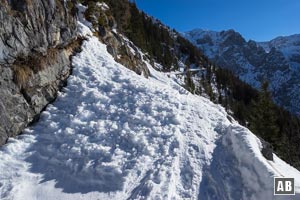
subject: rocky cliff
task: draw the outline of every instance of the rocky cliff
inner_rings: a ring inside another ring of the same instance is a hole
[[[8,137],[14,136],[20,133],[29,123],[33,121],[44,107],[50,102],[54,100],[58,91],[64,83],[70,72],[70,57],[76,44],[75,38],[76,26],[76,18],[74,8],[67,1],[57,0],[5,0],[0,2],[0,105],[0,145],[5,143]]]

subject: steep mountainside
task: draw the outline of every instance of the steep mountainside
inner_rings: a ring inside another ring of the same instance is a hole
[[[165,74],[154,70],[148,60],[144,60],[151,75],[147,78],[137,74],[118,63],[107,51],[107,47],[83,25],[79,22],[79,29],[86,38],[82,46],[82,52],[73,57],[73,74],[68,80],[68,85],[53,104],[48,107],[37,124],[25,130],[25,134],[18,139],[10,139],[9,144],[0,150],[1,161],[0,166],[0,190],[1,198],[17,200],[87,199],[91,200],[102,199],[207,199],[273,199],[273,177],[296,177],[296,199],[300,194],[300,173],[274,155],[274,161],[267,161],[261,153],[262,143],[247,129],[241,126],[227,114],[224,108],[211,102],[207,99],[190,93]],[[142,58],[143,52],[137,52]],[[9,166],[13,166],[10,170],[6,170]],[[279,197],[275,199],[285,199],[285,197]]]
[[[28,42],[24,46],[24,55],[16,58],[8,56],[7,62],[1,65],[1,69],[6,70],[8,73],[2,73],[3,78],[0,87],[4,95],[0,97],[1,121],[0,131],[1,143],[5,143],[8,137],[17,135],[32,121],[36,121],[40,112],[47,104],[55,99],[58,91],[64,84],[70,72],[70,56],[80,45],[84,37],[81,30],[75,34],[76,30],[88,26],[106,47],[108,52],[113,56],[115,60],[136,73],[145,77],[152,76],[144,60],[149,60],[150,64],[157,70],[163,72],[191,93],[203,96],[214,102],[220,104],[237,120],[267,142],[265,146],[268,159],[273,159],[268,156],[273,149],[280,157],[296,168],[300,168],[300,120],[272,103],[269,97],[268,91],[259,92],[237,78],[228,70],[223,69],[212,63],[193,45],[174,30],[170,29],[159,21],[138,10],[134,3],[126,0],[106,0],[92,1],[79,1],[85,5],[78,4],[74,1],[48,1],[49,5],[43,0],[43,6],[38,3],[32,4],[26,1],[10,1],[10,3],[3,2],[2,13],[8,16],[3,20],[19,21],[28,15],[40,12],[39,19],[33,17],[34,21],[18,25],[24,28],[24,33],[12,33],[10,37],[20,34],[26,38],[30,38],[25,34],[31,34],[32,39],[36,34],[37,41],[24,40]],[[260,118],[269,126],[261,127],[261,121],[257,119],[257,112],[261,114]],[[6,54],[10,51],[11,45],[7,43],[3,43]],[[11,24],[3,28],[3,32],[10,30]],[[56,37],[54,44],[50,43],[52,36]],[[36,24],[37,28],[30,28],[29,24]],[[38,43],[40,37],[45,38],[44,42]],[[30,52],[27,47],[29,44],[33,45]],[[76,19],[80,19],[81,25],[76,23]],[[61,35],[66,31],[69,35]],[[32,5],[39,5],[38,9]],[[142,51],[144,55],[137,53]],[[17,9],[16,13],[11,11]]]
[[[138,10],[135,4],[127,0],[65,0],[27,1],[2,1],[4,14],[13,22],[33,13],[39,13],[37,18],[24,18],[35,20],[24,24],[25,33],[32,33],[31,37],[36,36],[37,41],[27,43],[32,45],[29,51],[25,43],[23,50],[17,48],[22,56],[8,56],[10,44],[4,42],[5,56],[1,68],[8,70],[11,74],[0,81],[4,96],[0,96],[1,120],[0,128],[4,131],[4,142],[8,136],[13,136],[23,130],[23,134],[15,138],[9,138],[7,143],[0,148],[0,198],[5,200],[32,199],[40,200],[65,199],[231,199],[273,199],[273,177],[294,177],[296,181],[296,199],[300,194],[300,172],[295,168],[300,168],[300,120],[286,111],[275,106],[266,87],[260,92],[238,79],[228,70],[223,69],[212,63],[190,42],[157,20]],[[49,105],[31,127],[23,128],[51,101]],[[39,43],[39,38],[45,28],[46,34],[43,42]],[[64,38],[60,35],[66,28],[70,34]],[[59,33],[52,34],[52,24]],[[30,23],[39,25],[37,29],[31,28]],[[57,39],[51,44],[51,35]],[[17,9],[16,15],[10,8]],[[15,98],[24,102],[14,102]],[[282,196],[274,199],[287,199]],[[17,33],[11,32],[13,38]],[[58,92],[64,83],[62,90]]]
[[[260,88],[260,83],[265,80],[269,81],[274,98],[277,103],[295,114],[300,114],[300,91],[299,93],[300,80],[298,75],[300,71],[300,35],[296,35],[285,37],[279,37],[269,42],[258,43],[252,40],[247,41],[238,33],[233,30],[219,32],[198,29],[182,34],[194,44],[215,63],[220,66],[230,70],[240,77],[240,78],[256,88]]]

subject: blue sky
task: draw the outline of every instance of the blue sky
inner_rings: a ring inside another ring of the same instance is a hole
[[[264,41],[272,39],[278,36],[291,35],[291,34],[300,33],[300,0],[136,0],[138,7],[147,13],[159,19],[167,25],[181,32],[190,30],[195,28],[199,28],[211,30],[222,30],[233,29],[239,32],[247,39],[251,39],[259,41]]]

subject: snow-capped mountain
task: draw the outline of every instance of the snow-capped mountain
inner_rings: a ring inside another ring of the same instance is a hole
[[[259,89],[261,81],[266,80],[270,82],[270,89],[272,90],[275,101],[280,105],[283,106],[293,113],[300,114],[300,94],[299,90],[300,84],[300,80],[298,75],[300,71],[300,35],[295,35],[284,37],[279,37],[267,42],[256,42],[252,40],[247,41],[237,32],[230,30],[218,32],[198,29],[196,29],[189,32],[184,33],[183,36],[190,40],[194,44],[207,56],[214,62],[221,67],[231,70],[243,80],[253,86]]]
[[[292,68],[296,70],[299,70],[300,66],[300,34],[294,34],[296,35],[287,36],[283,37],[283,36],[278,37],[270,41],[264,42],[258,42],[257,44],[261,46],[265,49],[266,52],[270,52],[272,48],[274,48],[281,52],[285,57],[288,61]]]

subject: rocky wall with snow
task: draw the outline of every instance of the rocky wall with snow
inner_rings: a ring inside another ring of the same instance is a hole
[[[75,36],[76,28],[76,23],[75,8],[68,7],[66,1],[54,0],[6,0],[0,2],[0,105],[0,145],[5,143],[8,137],[14,136],[20,133],[40,112],[48,103],[55,99],[57,92],[68,76],[70,69],[71,43]]]

